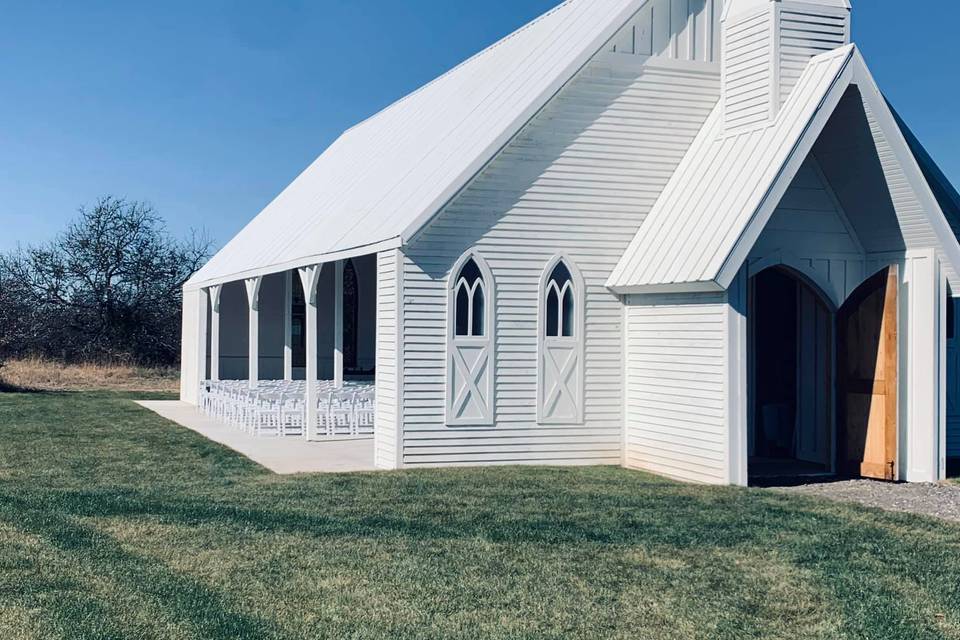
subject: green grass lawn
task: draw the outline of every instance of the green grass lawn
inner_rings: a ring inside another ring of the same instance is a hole
[[[216,445],[161,420],[117,394],[0,394],[0,639],[29,638],[677,638],[960,638],[960,526],[756,490],[687,486],[616,468],[505,468],[320,476],[278,477]]]

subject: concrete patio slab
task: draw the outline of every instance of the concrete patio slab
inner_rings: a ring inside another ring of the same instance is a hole
[[[307,442],[299,438],[279,438],[257,437],[244,433],[232,426],[205,415],[192,405],[177,401],[138,401],[139,405],[169,420],[239,453],[277,474],[360,472],[374,470],[374,443],[372,438],[357,440],[336,440],[320,442]]]

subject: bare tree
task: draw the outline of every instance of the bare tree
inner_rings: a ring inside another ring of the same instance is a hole
[[[179,358],[181,286],[208,259],[211,241],[196,233],[182,242],[171,237],[158,214],[147,204],[104,196],[92,208],[83,208],[64,233],[48,244],[20,249],[0,261],[0,286],[10,291],[6,295],[0,287],[0,321],[11,325],[0,324],[0,330],[15,338],[0,338],[0,347],[9,355],[37,354],[67,360],[125,360],[147,364],[170,364]]]

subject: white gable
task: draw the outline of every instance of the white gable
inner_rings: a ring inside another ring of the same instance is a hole
[[[819,110],[821,103],[847,67],[853,53],[852,46],[813,59],[773,126],[742,131],[733,135],[725,135],[723,104],[717,106],[610,278],[607,285],[620,292],[680,283],[692,283],[703,290],[718,290],[724,288],[714,281],[747,225],[768,198],[768,191],[793,153],[795,144]]]
[[[468,182],[644,4],[646,0],[570,0],[343,135],[189,281],[191,288],[399,246]]]
[[[892,193],[901,225],[911,227],[905,236],[908,246],[937,247],[947,261],[947,274],[953,278],[953,265],[960,264],[960,247],[885,104],[858,51],[853,45],[813,58],[772,126],[725,135],[720,106],[715,110],[608,281],[608,286],[619,293],[683,290],[717,290],[726,289],[850,84],[859,85],[878,138],[887,179],[899,187]],[[908,206],[897,198],[901,190],[916,201]]]

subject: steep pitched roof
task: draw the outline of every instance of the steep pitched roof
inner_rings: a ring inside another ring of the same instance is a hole
[[[214,257],[186,285],[191,288],[268,273],[401,245],[447,203],[556,94],[647,0],[570,0],[376,115],[346,132]]]
[[[726,135],[721,105],[717,106],[606,283],[609,288],[621,294],[674,291],[719,291],[728,287],[849,85],[858,83],[874,111],[890,114],[855,44],[813,58],[772,125]],[[931,232],[952,265],[960,267],[960,247],[912,155],[897,153],[901,163],[913,163],[905,168],[915,179],[917,194],[929,215]],[[895,145],[900,130],[892,123],[885,132]]]

